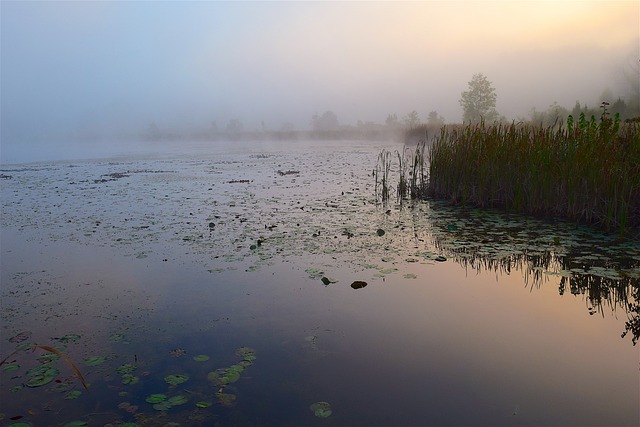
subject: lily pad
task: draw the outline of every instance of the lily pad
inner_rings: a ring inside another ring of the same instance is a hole
[[[324,274],[324,273],[321,269],[315,268],[307,268],[309,269],[305,269],[305,271],[309,276],[312,279],[320,279]]]
[[[20,367],[20,365],[16,362],[12,362],[2,367],[2,371],[5,372],[13,372],[19,369]]]
[[[100,365],[106,361],[106,357],[102,356],[92,356],[85,359],[84,360],[84,361],[87,366],[96,366]]]
[[[66,424],[65,425],[64,427],[81,427],[88,426],[88,423],[85,421],[79,420],[75,420],[77,421],[73,421]]]
[[[310,405],[310,409],[314,414],[317,417],[321,418],[325,418],[329,417],[332,413],[331,406],[328,402],[320,401],[321,402],[312,403],[314,404]]]
[[[60,359],[60,355],[52,353],[47,353],[41,355],[36,358],[40,363],[49,363],[54,361]]]
[[[236,399],[236,395],[228,393],[218,392],[217,391],[216,396],[220,403],[224,406],[231,406],[234,402]]]
[[[193,360],[198,362],[202,362],[206,361],[210,359],[210,357],[206,355],[198,355],[193,357]]]
[[[154,410],[165,411],[171,408],[172,406],[171,404],[166,401],[163,401],[153,405]]]
[[[51,367],[47,367],[47,365],[42,365],[47,369],[42,370],[30,375],[29,372],[34,370],[30,370],[27,374],[27,376],[31,377],[29,381],[27,381],[25,385],[32,388],[37,387],[43,386],[49,383],[59,374],[59,370]]]
[[[121,380],[122,384],[135,384],[139,381],[139,377],[135,376],[131,374],[123,374]]]
[[[125,335],[120,333],[113,333],[109,338],[110,341],[113,342],[121,342],[126,344],[128,342]]]
[[[212,404],[211,402],[201,401],[197,402],[196,403],[196,407],[203,409],[211,406]]]
[[[8,339],[10,343],[19,343],[28,339],[29,339],[33,332],[29,331],[23,331]]]
[[[138,368],[136,367],[138,366],[129,363],[121,365],[117,368],[116,369],[117,372],[121,374],[129,374]]]
[[[164,378],[165,382],[173,386],[186,382],[189,378],[187,375],[169,375],[165,377]]]
[[[154,394],[150,395],[144,400],[149,403],[154,404],[162,402],[166,400],[166,395],[162,394]]]
[[[79,390],[75,390],[70,392],[65,395],[64,399],[69,400],[76,399],[82,395],[82,392],[78,391]]]
[[[355,289],[360,289],[365,287],[368,285],[367,282],[361,281],[354,281],[351,285],[352,288]]]
[[[184,404],[188,402],[188,398],[186,396],[182,395],[176,395],[178,396],[174,396],[167,400],[167,402],[171,404],[171,406],[175,406]]]
[[[236,352],[237,355],[248,361],[252,361],[256,359],[255,351],[253,348],[247,347],[240,347]]]
[[[59,341],[65,343],[73,343],[78,341],[79,339],[80,341],[81,336],[77,334],[68,334],[61,337],[60,336]]]

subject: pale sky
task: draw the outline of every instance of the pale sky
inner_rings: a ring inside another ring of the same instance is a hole
[[[221,126],[234,117],[243,121],[246,128],[258,128],[262,121],[273,130],[290,121],[299,129],[308,128],[312,114],[333,110],[342,124],[355,124],[356,120],[382,122],[390,112],[401,117],[415,109],[423,120],[434,109],[449,122],[461,121],[462,111],[458,101],[474,73],[484,73],[497,90],[497,111],[508,118],[526,117],[533,106],[542,111],[555,101],[571,109],[576,100],[597,106],[599,94],[607,88],[622,96],[621,70],[640,58],[640,1],[572,1],[314,2],[56,2],[0,1],[1,27],[1,143],[44,135],[48,132],[80,131],[113,132],[147,128],[152,120],[162,127],[206,129],[213,119]]]

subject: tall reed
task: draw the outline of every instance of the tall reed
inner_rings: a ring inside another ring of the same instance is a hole
[[[384,149],[379,155],[377,165],[374,171],[375,183],[375,189],[376,199],[380,198],[383,203],[387,203],[389,198],[389,175],[391,167],[391,153]]]
[[[429,196],[448,199],[456,203],[481,207],[501,207],[511,211],[562,217],[586,223],[603,225],[606,229],[617,228],[622,233],[630,227],[640,227],[640,122],[621,123],[618,117],[608,118],[605,105],[602,117],[598,122],[593,116],[588,121],[583,113],[576,122],[570,115],[567,126],[543,127],[526,124],[468,125],[462,128],[442,128],[429,151],[429,180],[427,192]]]

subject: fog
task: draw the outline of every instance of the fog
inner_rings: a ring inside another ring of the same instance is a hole
[[[396,113],[399,119],[415,109],[424,121],[430,111],[436,111],[449,123],[463,120],[459,97],[474,73],[484,73],[496,88],[498,113],[509,119],[526,118],[532,108],[543,110],[555,101],[570,109],[576,101],[596,106],[605,88],[616,96],[626,96],[625,71],[640,59],[640,2],[618,2],[291,2],[0,2],[1,33],[1,97],[0,162],[29,158],[37,159],[41,147],[64,154],[62,141],[82,140],[101,145],[145,132],[153,122],[160,128],[188,132],[209,129],[214,120],[219,127],[233,119],[241,120],[245,129],[281,129],[286,122],[298,129],[308,129],[313,115],[333,110],[341,125],[354,125],[357,121],[383,123],[388,114]]]

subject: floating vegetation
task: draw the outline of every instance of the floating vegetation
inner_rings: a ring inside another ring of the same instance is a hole
[[[26,375],[29,379],[25,384],[26,386],[31,388],[44,386],[54,380],[60,372],[57,368],[52,367],[48,364],[44,364],[37,367],[31,369],[27,371]]]
[[[321,269],[317,268],[309,268],[305,269],[305,271],[309,276],[309,278],[314,279],[320,279],[323,277],[324,273],[325,272]]]
[[[24,341],[25,341],[31,337],[32,333],[31,331],[23,331],[11,337],[8,341],[11,343],[20,343]]]
[[[189,379],[189,376],[180,374],[175,374],[177,375],[169,375],[164,377],[165,382],[166,382],[172,386],[176,386],[185,382]]]
[[[309,407],[316,417],[321,418],[326,418],[332,415],[332,411],[331,406],[328,402],[321,401],[314,403]]]
[[[65,395],[64,399],[69,400],[71,400],[79,398],[82,394],[83,393],[77,390],[75,390],[70,392]]]
[[[169,353],[170,357],[176,358],[184,356],[187,354],[186,350],[182,348],[175,348],[177,349],[170,350]]]
[[[575,221],[602,226],[608,230],[618,229],[622,236],[630,229],[640,227],[640,122],[621,123],[619,117],[609,118],[604,105],[604,112],[599,122],[592,116],[590,121],[582,114],[576,121],[569,115],[566,127],[546,127],[519,124],[486,126],[482,123],[461,128],[444,127],[429,151],[429,195],[468,206],[489,207],[500,207],[512,212],[521,212],[552,217],[561,216]]]
[[[109,338],[110,341],[113,342],[117,342],[125,344],[128,344],[128,341],[125,335],[121,333],[113,333]]]
[[[102,356],[91,356],[89,357],[84,359],[84,363],[88,366],[97,366],[102,364],[106,361],[106,357]]]
[[[193,357],[193,360],[197,362],[204,362],[209,360],[210,358],[209,356],[205,355],[198,355]]]
[[[77,334],[67,334],[57,339],[61,342],[65,344],[78,342],[81,338],[81,336]]]
[[[163,394],[155,394],[150,396],[145,400],[149,403],[153,403],[153,409],[160,411],[167,411],[173,407],[183,405],[189,401],[188,397],[183,395],[178,395],[168,398]]]

